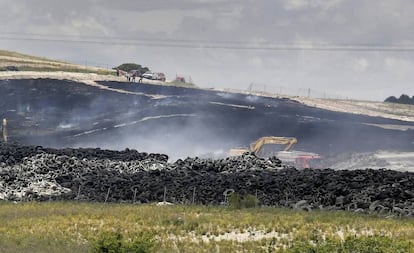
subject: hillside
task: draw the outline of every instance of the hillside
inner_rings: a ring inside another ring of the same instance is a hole
[[[98,86],[94,81],[126,81],[125,77],[115,77],[115,70],[75,64],[57,60],[15,52],[0,50],[0,79],[30,79],[47,78],[61,80],[70,80]],[[249,94],[268,97],[287,98],[299,102],[312,107],[334,111],[395,119],[405,121],[414,122],[414,105],[378,102],[349,100],[311,98],[267,93],[260,93],[256,92],[250,93],[240,90],[233,90],[225,89],[224,92]],[[170,82],[166,83],[144,79],[144,83],[165,85],[166,84],[175,86],[196,88],[195,85]],[[15,67],[20,71],[8,71],[7,67]]]
[[[124,75],[116,76],[116,70],[75,64],[57,60],[53,60],[41,57],[23,54],[15,52],[0,50],[0,79],[29,79],[48,78],[60,80],[70,80],[87,84],[98,85],[93,81],[128,81]],[[142,83],[161,85],[168,85],[182,87],[187,87],[196,88],[196,84],[189,82],[180,82],[173,80],[164,82],[157,80],[142,79]],[[149,68],[143,68],[144,70]]]
[[[127,80],[123,77],[116,77],[114,70],[74,64],[61,61],[53,60],[41,57],[0,50],[0,79],[27,79],[48,78],[60,80],[70,80],[85,83],[91,85],[98,86],[95,81],[118,81],[123,82]],[[378,102],[349,100],[311,98],[267,93],[250,93],[240,90],[233,90],[225,89],[224,92],[248,94],[259,96],[282,98],[284,97],[304,104],[309,106],[327,110],[356,114],[387,118],[405,121],[414,122],[414,105]],[[165,83],[158,81],[144,79],[144,83],[150,84],[167,85],[196,88],[193,84],[169,82]],[[19,71],[5,71],[8,66],[18,67]],[[383,127],[396,127],[387,125]]]
[[[80,72],[85,73],[108,74],[112,74],[116,72],[111,69],[107,69],[94,67],[90,66],[84,66],[65,62],[56,60],[53,60],[41,57],[23,54],[15,52],[0,50],[0,71],[5,71],[7,67],[16,67],[20,71],[39,71],[43,72],[48,71]]]

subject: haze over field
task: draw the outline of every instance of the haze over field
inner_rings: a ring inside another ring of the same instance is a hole
[[[176,74],[190,75],[200,87],[221,87],[245,89],[252,83],[254,89],[302,95],[306,95],[307,89],[312,89],[312,95],[373,100],[382,100],[391,95],[398,96],[403,93],[414,96],[414,48],[413,37],[414,19],[412,15],[414,8],[414,2],[401,0],[359,1],[332,0],[328,1],[311,0],[247,1],[198,0],[172,1],[156,0],[144,3],[135,1],[110,1],[76,0],[68,2],[46,0],[41,2],[24,0],[19,1],[3,0],[0,4],[0,49],[10,50],[53,58],[86,65],[93,65],[108,68],[127,62],[135,62],[166,73],[168,78],[174,78]]]

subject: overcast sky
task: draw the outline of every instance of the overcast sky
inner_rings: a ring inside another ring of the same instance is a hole
[[[311,89],[311,94],[373,100],[382,100],[391,95],[414,94],[414,0],[247,0],[243,1],[227,0],[154,0],[148,1],[116,0],[73,0],[69,1],[47,0],[0,0],[0,49],[10,50],[78,63],[106,67],[113,67],[125,62],[134,62],[147,66],[152,70],[166,73],[168,79],[173,79],[176,74],[191,76],[195,83],[202,87],[220,87],[246,89],[252,82],[255,89],[304,95]]]

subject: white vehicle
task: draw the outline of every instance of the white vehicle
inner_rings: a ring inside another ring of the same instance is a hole
[[[155,76],[155,73],[150,71],[145,72],[143,75],[142,73],[142,77],[148,79],[153,80]]]
[[[142,76],[144,78],[152,80],[157,80],[165,82],[166,80],[165,74],[161,72],[154,72],[149,71],[145,72]]]

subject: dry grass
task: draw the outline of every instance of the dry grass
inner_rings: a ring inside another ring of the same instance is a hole
[[[58,63],[66,63],[62,61],[53,60],[42,57],[35,56],[23,54],[15,52],[10,51],[0,50],[0,56],[5,56],[10,57],[21,58],[29,60],[44,61]]]
[[[79,65],[56,60],[53,60],[41,57],[34,56],[22,54],[15,52],[0,50],[0,70],[4,70],[4,66],[16,66],[19,70],[24,71],[41,71],[39,72],[52,71],[77,72],[84,73],[93,73],[106,75],[109,74],[115,75],[115,70],[86,66]]]

